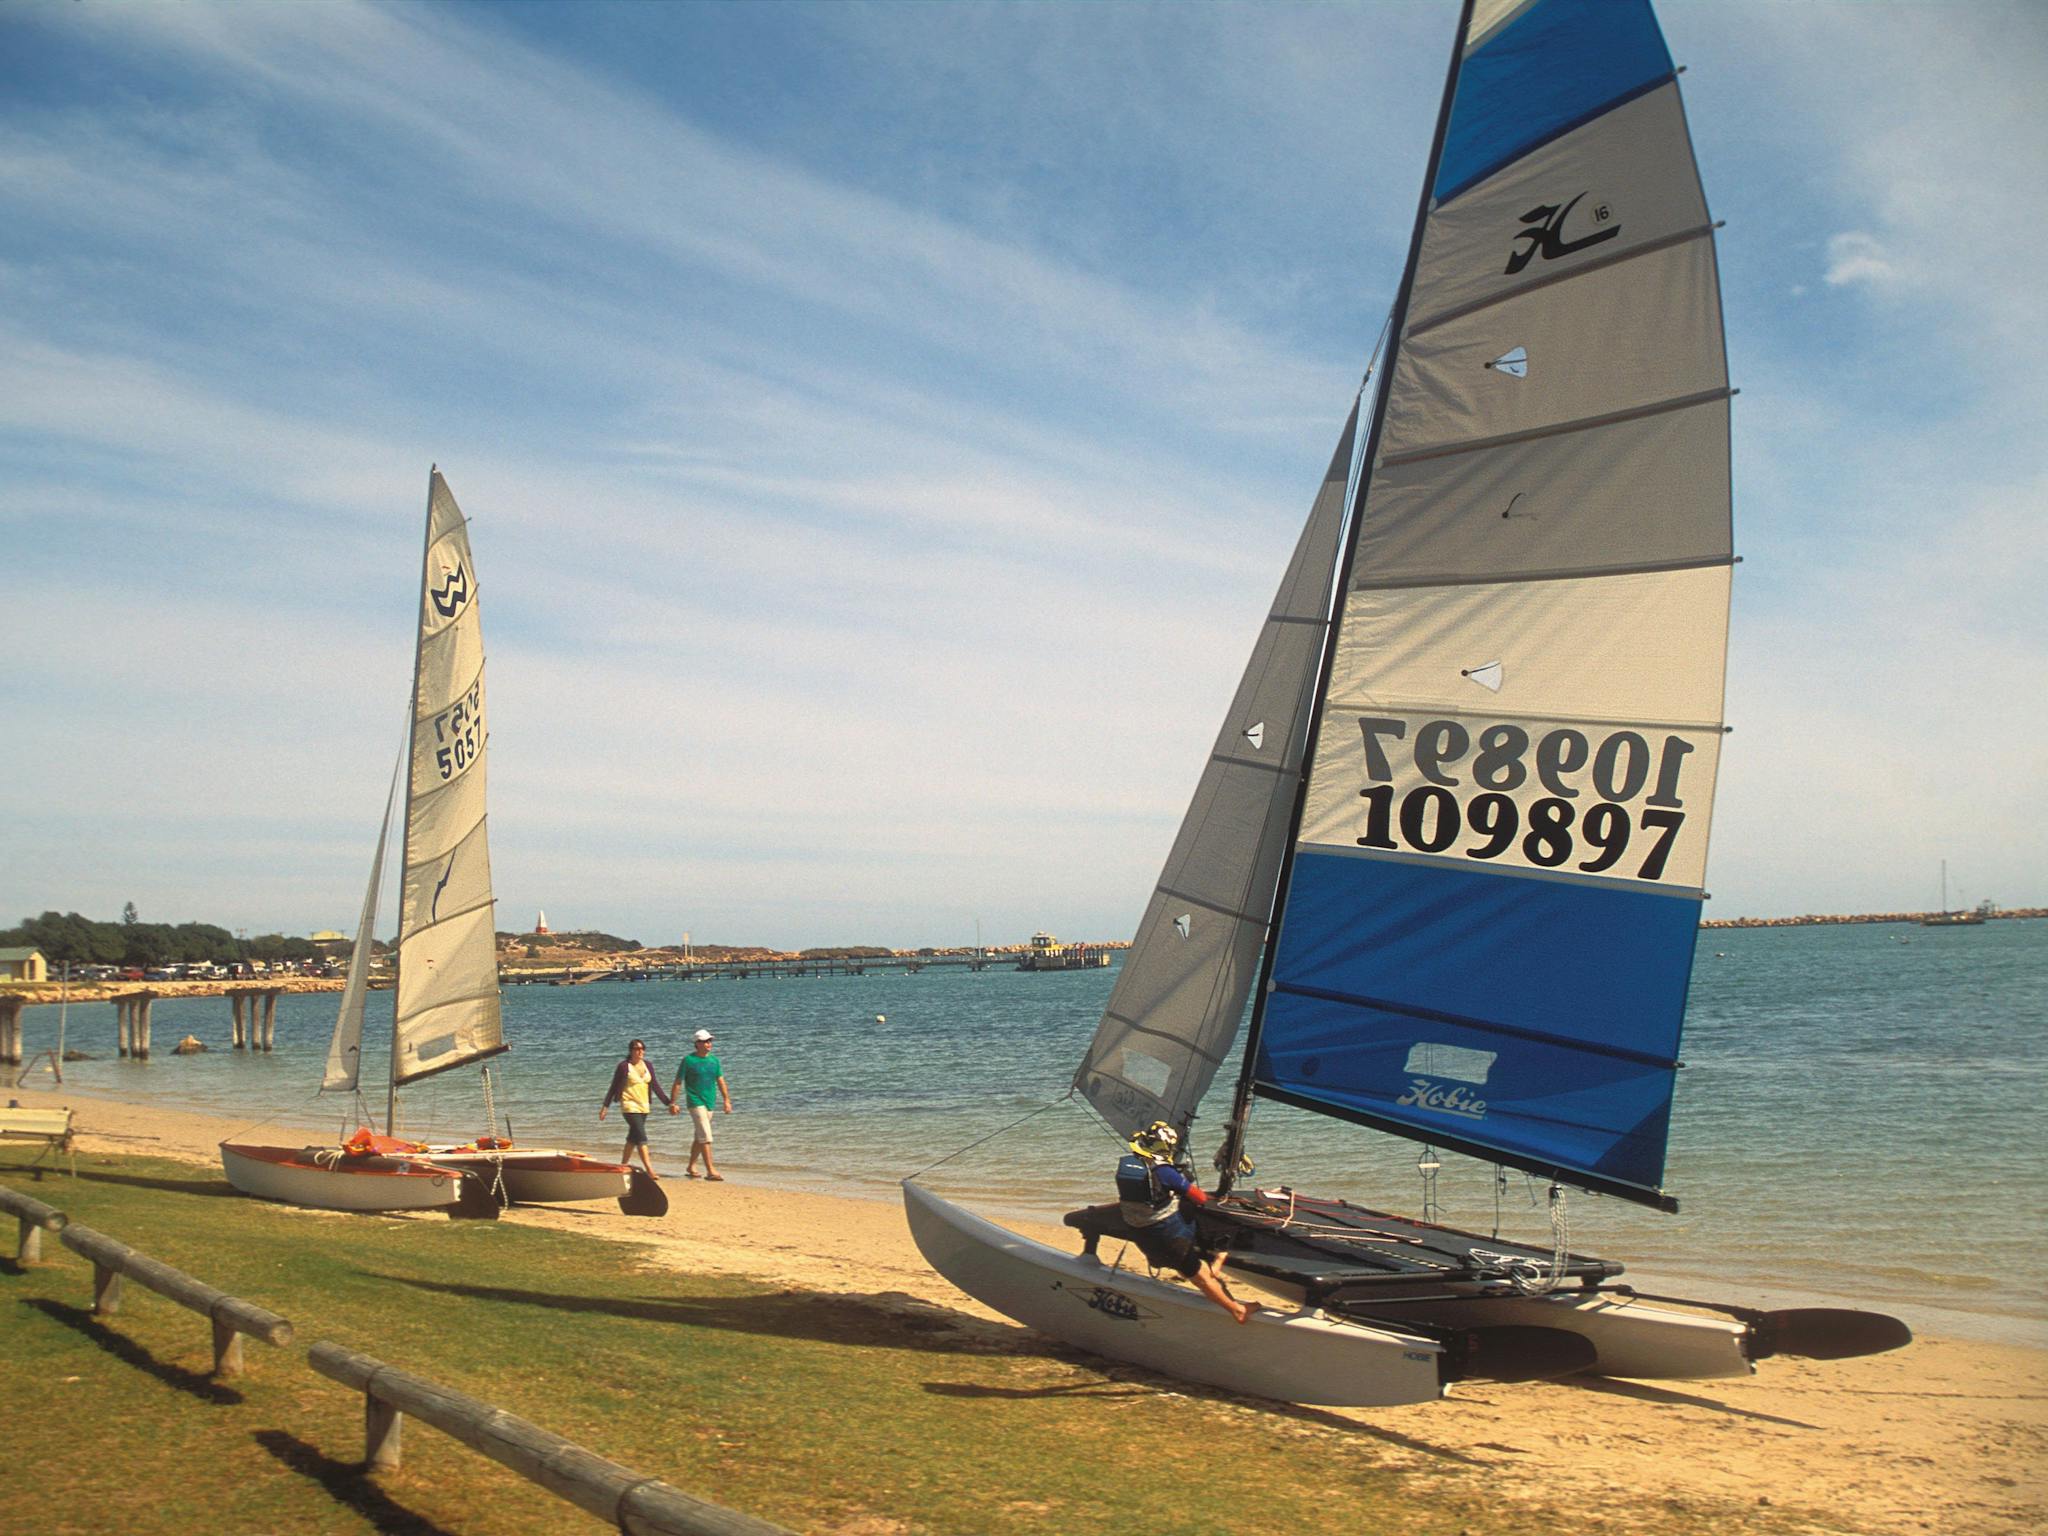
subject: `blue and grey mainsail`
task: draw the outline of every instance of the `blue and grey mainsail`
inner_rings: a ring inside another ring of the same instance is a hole
[[[1256,975],[1300,780],[1315,679],[1324,642],[1359,414],[1355,403],[1257,643],[1075,1083],[1103,1117],[1125,1135],[1155,1120],[1185,1125],[1232,1046]]]
[[[1465,23],[1362,485],[1252,1070],[1257,1093],[1659,1206],[1676,1056],[1699,916],[1722,713],[1731,548],[1727,379],[1713,238],[1668,52],[1647,0],[1501,0],[1472,7]]]

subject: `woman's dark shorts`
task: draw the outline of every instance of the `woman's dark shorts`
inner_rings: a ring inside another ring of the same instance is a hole
[[[648,1114],[628,1111],[621,1111],[627,1127],[627,1146],[635,1145],[644,1146],[648,1145],[647,1125]]]

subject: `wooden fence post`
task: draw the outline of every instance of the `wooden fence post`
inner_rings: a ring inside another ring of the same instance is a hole
[[[244,1366],[240,1335],[251,1334],[275,1346],[290,1342],[293,1326],[285,1319],[254,1304],[221,1291],[92,1229],[67,1225],[59,1240],[94,1263],[95,1276],[95,1312],[106,1316],[118,1311],[124,1276],[205,1317],[211,1324],[216,1374],[239,1374]]]
[[[401,1463],[401,1440],[403,1415],[397,1407],[365,1391],[365,1464],[368,1471],[385,1472],[397,1470]]]
[[[376,1359],[322,1340],[309,1348],[306,1361],[316,1372],[365,1394],[366,1461],[372,1471],[397,1468],[402,1415],[414,1416],[632,1536],[791,1536],[784,1528],[693,1497],[657,1479],[646,1477],[496,1407]]]
[[[69,1222],[66,1214],[26,1195],[0,1186],[0,1209],[16,1216],[18,1221],[18,1260],[24,1264],[39,1262],[41,1254],[41,1233],[45,1230],[61,1232]]]

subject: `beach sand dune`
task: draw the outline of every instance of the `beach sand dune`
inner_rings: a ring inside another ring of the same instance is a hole
[[[1497,1468],[1499,1498],[1576,1502],[1595,1515],[1607,1504],[1653,1499],[1682,1519],[1686,1507],[1729,1500],[1773,1507],[1817,1532],[1970,1536],[2048,1530],[2048,1350],[1926,1337],[1899,1353],[1842,1362],[1773,1360],[1749,1380],[1666,1384],[1609,1381],[1511,1386],[1466,1383],[1446,1401],[1389,1410],[1300,1410],[1235,1399],[1237,1412],[1283,1416],[1294,1433],[1374,1437],[1388,1460],[1419,1474]],[[717,1186],[670,1176],[671,1214],[660,1222],[631,1219],[606,1208],[517,1208],[505,1219],[644,1246],[654,1262],[684,1271],[737,1274],[801,1290],[859,1299],[949,1326],[967,1352],[1055,1351],[1053,1346],[957,1293],[922,1263],[895,1204],[748,1186],[743,1166]],[[207,1116],[23,1087],[15,1096],[76,1105],[82,1152],[143,1152],[218,1167],[215,1145],[241,1128]],[[1104,1372],[1182,1391],[1176,1384],[1103,1361]],[[1019,1229],[1064,1248],[1071,1233],[1019,1224]],[[847,1327],[857,1327],[861,1308],[847,1308]]]

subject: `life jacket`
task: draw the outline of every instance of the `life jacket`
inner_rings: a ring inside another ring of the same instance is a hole
[[[1128,1226],[1141,1227],[1156,1225],[1173,1213],[1175,1196],[1158,1180],[1155,1163],[1137,1153],[1126,1153],[1117,1164],[1116,1181],[1120,1213]]]

